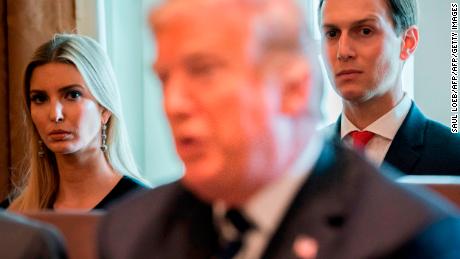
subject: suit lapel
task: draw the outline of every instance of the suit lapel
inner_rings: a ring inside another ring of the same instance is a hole
[[[424,138],[427,121],[425,117],[413,102],[408,114],[402,124],[394,138],[384,160],[401,171],[407,173],[412,173],[420,154],[419,148],[424,144]]]
[[[337,157],[336,150],[330,143],[325,145],[312,173],[302,187],[283,218],[277,230],[268,244],[266,249],[262,258],[267,259],[284,258],[297,258],[293,250],[293,245],[299,237],[311,237],[318,241],[322,247],[322,251],[328,251],[327,247],[332,247],[337,235],[346,219],[346,206],[347,202],[344,202],[345,197],[339,194],[343,184],[343,177],[345,177],[340,167],[340,163],[336,162]]]
[[[341,114],[340,114],[336,122],[333,126],[333,130],[332,141],[337,142],[335,143],[340,143],[341,141]]]
[[[166,214],[162,216],[164,222],[159,230],[154,233],[160,233],[154,238],[158,240],[159,248],[158,254],[160,258],[176,258],[180,259],[191,258],[210,258],[215,252],[218,247],[218,236],[213,221],[212,206],[200,200],[194,195],[183,187],[179,182],[175,191],[174,198],[172,199]]]

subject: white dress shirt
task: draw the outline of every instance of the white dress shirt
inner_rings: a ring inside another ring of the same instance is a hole
[[[365,147],[364,152],[367,158],[378,166],[381,165],[397,132],[405,119],[410,109],[412,102],[405,92],[403,97],[395,107],[372,123],[362,131],[369,131],[375,134]],[[342,114],[341,119],[341,138],[346,145],[352,146],[352,137],[348,134],[354,131],[360,131],[356,126],[349,121],[345,114]]]
[[[256,225],[255,229],[250,230],[245,236],[243,242],[243,246],[235,257],[238,259],[249,259],[260,258],[272,236],[278,227],[283,217],[302,185],[306,180],[317,160],[322,149],[323,143],[321,134],[317,132],[317,136],[313,136],[310,143],[308,145],[283,177],[265,187],[249,200],[243,207],[240,212]],[[225,203],[217,203],[213,205],[214,211],[214,215],[217,224],[221,230],[225,231],[226,227],[222,220],[226,211]]]

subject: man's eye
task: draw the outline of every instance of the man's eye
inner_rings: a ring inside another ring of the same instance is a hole
[[[189,72],[194,75],[205,75],[209,74],[213,71],[216,66],[212,64],[197,64],[189,66]]]
[[[371,35],[373,31],[371,30],[373,29],[367,28],[362,28],[360,31],[362,35],[367,36]]]
[[[33,103],[38,104],[44,103],[47,99],[47,96],[43,94],[35,94],[30,97],[30,101]]]
[[[329,30],[331,31],[326,31],[325,33],[325,37],[329,39],[333,39],[337,37],[339,33],[337,32],[339,31],[333,30]]]
[[[169,78],[169,73],[165,72],[158,72],[157,74],[158,78],[161,82],[162,83],[164,84],[167,83],[167,82]]]
[[[71,90],[67,92],[65,96],[66,98],[71,99],[77,99],[82,96],[81,92],[80,92],[76,90]]]

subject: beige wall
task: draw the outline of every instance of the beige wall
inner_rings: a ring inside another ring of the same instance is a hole
[[[0,199],[8,192],[10,175],[16,172],[20,164],[26,157],[27,144],[25,138],[23,120],[22,101],[21,96],[23,71],[35,48],[52,37],[57,32],[70,32],[75,30],[75,9],[74,0],[39,0],[0,0],[0,15],[3,22],[0,27],[0,140]],[[21,175],[15,174],[16,179]]]

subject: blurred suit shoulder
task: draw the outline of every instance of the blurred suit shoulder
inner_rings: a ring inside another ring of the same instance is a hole
[[[62,259],[67,258],[62,237],[60,235],[52,226],[25,219],[25,218],[18,216],[9,214],[5,212],[0,212],[0,258],[5,259]]]

